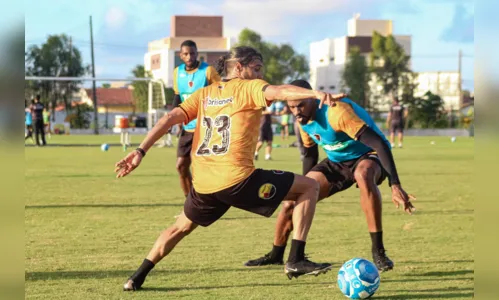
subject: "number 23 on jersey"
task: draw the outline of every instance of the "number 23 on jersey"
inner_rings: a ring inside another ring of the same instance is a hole
[[[230,134],[231,120],[228,115],[220,115],[214,118],[214,119],[208,116],[204,116],[202,119],[202,126],[205,130],[205,135],[203,141],[196,151],[196,155],[200,156],[221,155],[226,154],[229,149],[230,141]],[[213,136],[213,134],[217,134],[221,136],[221,144],[215,144],[210,146],[210,142]]]

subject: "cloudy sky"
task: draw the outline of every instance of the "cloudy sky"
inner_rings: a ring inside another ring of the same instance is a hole
[[[89,15],[93,16],[96,70],[96,77],[128,77],[132,68],[137,64],[142,64],[148,41],[170,36],[170,16],[191,14],[224,16],[224,35],[236,37],[241,29],[247,27],[260,33],[264,39],[278,43],[291,43],[297,51],[308,56],[309,52],[309,43],[331,37],[346,36],[348,20],[357,12],[365,19],[389,19],[393,20],[395,34],[412,35],[412,43],[413,67],[415,71],[450,71],[457,70],[459,49],[463,50],[463,79],[465,88],[474,89],[474,1],[470,0],[185,0],[90,0],[82,1],[48,0],[41,1],[25,0],[25,37],[26,47],[43,42],[49,34],[65,33],[73,37],[74,44],[83,52],[84,62],[90,63]]]

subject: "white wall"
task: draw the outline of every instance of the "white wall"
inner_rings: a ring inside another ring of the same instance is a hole
[[[367,20],[357,19],[353,18],[353,19],[348,20],[348,36],[372,36],[373,31],[376,31],[383,35],[387,35],[392,34],[392,20]]]
[[[163,81],[167,87],[173,87],[173,77],[174,55],[174,50],[164,49],[153,51],[149,52],[144,55],[144,66],[146,71],[150,71],[152,74],[154,79],[159,79]],[[155,70],[151,70],[151,56],[155,55],[160,53],[161,59],[160,68]]]

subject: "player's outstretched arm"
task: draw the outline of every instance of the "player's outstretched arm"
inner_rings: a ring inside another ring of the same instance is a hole
[[[269,101],[281,100],[286,101],[292,101],[308,99],[318,99],[321,101],[319,107],[322,107],[322,104],[334,105],[334,101],[335,102],[347,96],[344,94],[328,94],[323,92],[311,90],[296,86],[292,85],[270,85],[265,88],[264,94],[265,98]]]
[[[137,149],[130,153],[123,159],[116,163],[115,167],[115,171],[117,174],[117,178],[123,177],[127,175],[137,168],[146,152],[153,146],[155,142],[167,133],[171,126],[180,123],[185,122],[187,119],[186,113],[179,107],[173,109],[170,113],[162,117],[149,133]]]

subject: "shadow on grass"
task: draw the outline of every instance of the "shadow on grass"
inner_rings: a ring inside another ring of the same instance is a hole
[[[444,260],[418,261],[399,261],[399,263],[404,264],[435,264],[460,263],[474,263],[474,260],[470,259],[468,260]]]
[[[436,277],[451,276],[465,275],[470,274],[474,274],[474,270],[456,270],[452,271],[439,271],[422,273],[410,274],[405,275],[405,276],[416,277],[422,276],[426,277],[426,276],[430,277],[432,276]]]
[[[139,203],[135,204],[66,204],[32,205],[26,205],[24,209],[41,209],[62,208],[120,208],[143,207],[182,207],[185,205],[182,203]]]
[[[136,271],[134,270],[98,270],[76,271],[66,271],[62,270],[60,271],[32,272],[25,272],[25,281],[54,280],[58,280],[87,279],[121,278],[125,281],[129,277]],[[155,270],[150,273],[154,276],[161,275],[163,276],[168,275],[174,276],[177,274],[216,273],[238,272],[237,273],[269,271],[276,272],[276,274],[280,274],[284,277],[282,270],[282,266],[267,266],[269,267],[251,268],[246,267],[236,268],[231,268],[215,269],[211,268],[201,269],[181,269],[159,270]]]
[[[239,284],[219,286],[201,286],[179,287],[145,287],[137,291],[140,292],[169,292],[173,291],[194,290],[206,290],[223,289],[253,287],[280,287],[287,286],[318,285],[329,286],[332,284],[329,282],[301,282],[296,280],[291,283],[286,280],[282,283],[257,283]]]
[[[464,298],[470,298],[474,296],[474,289],[471,287],[467,288],[455,287],[451,287],[447,288],[438,288],[434,289],[414,290],[415,289],[407,290],[397,290],[392,292],[395,294],[389,295],[381,295],[379,296],[375,295],[372,299],[441,299]],[[392,291],[384,291],[384,293],[389,293]]]

